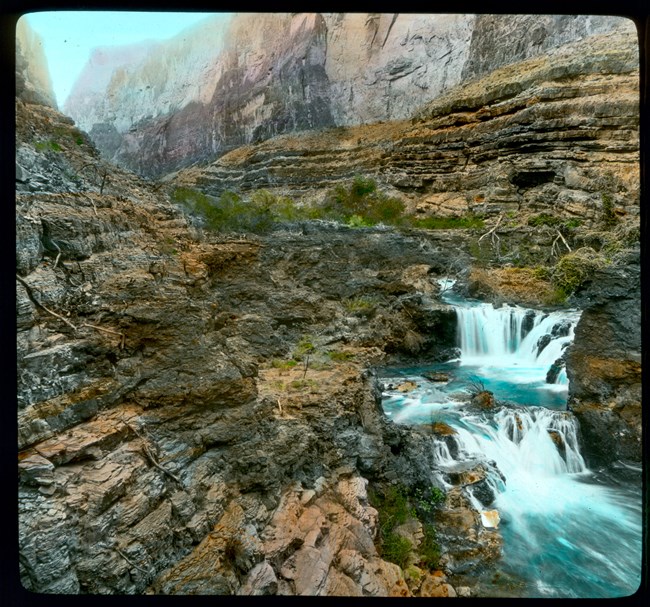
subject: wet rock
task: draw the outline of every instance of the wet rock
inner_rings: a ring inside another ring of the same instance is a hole
[[[403,392],[409,392],[414,390],[418,387],[416,383],[411,381],[407,381],[397,385],[395,389],[398,391]]]
[[[473,395],[470,401],[470,404],[481,409],[493,409],[496,405],[494,395],[491,391],[483,390]]]
[[[574,344],[566,352],[566,366],[569,383],[568,408],[578,417],[588,465],[608,465],[617,459],[641,461],[641,302],[639,252],[634,250],[624,254],[616,265],[596,270],[593,279],[585,289],[576,294],[576,304],[584,309],[575,330]]]
[[[565,357],[563,356],[555,360],[551,366],[548,371],[545,379],[546,383],[552,384],[556,383],[558,377],[560,373],[565,367]]]
[[[421,375],[427,379],[433,382],[439,383],[448,382],[450,378],[450,374],[443,372],[425,372]]]
[[[501,519],[497,510],[489,510],[481,512],[481,521],[483,526],[487,528],[497,528]]]
[[[535,316],[536,318],[536,312],[533,310],[527,310],[522,321],[521,328],[521,340],[531,331],[534,326]]]
[[[549,334],[545,334],[539,338],[536,345],[537,351],[537,356],[541,355],[540,354],[552,340],[553,339],[551,335]]]

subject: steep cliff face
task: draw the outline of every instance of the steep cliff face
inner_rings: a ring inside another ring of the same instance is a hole
[[[210,237],[197,230],[160,189],[117,167],[108,167],[110,179],[101,185],[81,168],[99,163],[92,147],[75,143],[82,134],[50,107],[17,102],[17,142],[26,174],[36,177],[20,185],[16,203],[17,265],[16,269],[19,472],[19,555],[22,584],[39,593],[313,594],[431,596],[455,594],[444,574],[417,569],[408,582],[400,568],[382,558],[377,548],[377,511],[369,504],[368,483],[435,484],[435,456],[429,434],[388,423],[381,412],[375,378],[366,368],[391,352],[411,352],[414,340],[421,348],[447,347],[454,315],[436,302],[436,274],[451,255],[465,255],[462,234],[400,234],[333,226],[297,225],[262,238]],[[445,552],[464,570],[499,557],[500,532],[485,527],[459,486],[448,509],[465,524],[445,538]],[[310,368],[283,366],[302,337],[312,334],[320,336]],[[372,314],[354,315],[344,302],[365,295],[380,301]],[[57,174],[63,171],[78,175],[74,188]],[[56,135],[60,150],[36,145]]]
[[[639,251],[628,253],[617,267],[604,268],[596,272],[579,294],[575,303],[585,308],[576,330],[575,342],[567,356],[567,371],[570,381],[569,408],[579,419],[588,457],[593,465],[606,465],[617,460],[642,462],[641,351],[641,301]]]
[[[199,161],[210,160],[231,149],[283,133],[409,117],[417,107],[460,82],[461,77],[479,75],[515,60],[532,56],[592,32],[618,28],[624,19],[575,17],[539,19],[535,16],[483,18],[472,15],[431,15],[363,13],[327,14],[238,14],[229,23],[209,21],[136,59],[115,69],[102,94],[88,98],[83,78],[66,103],[65,109],[83,129],[91,133],[105,156],[147,175],[159,175]],[[486,59],[485,40],[492,40],[495,30],[504,43],[493,60]],[[516,36],[518,44],[508,44]]]
[[[225,190],[247,191],[265,187],[299,196],[317,196],[323,189],[351,179],[355,174],[375,177],[383,186],[403,196],[421,214],[460,215],[471,211],[489,214],[550,211],[588,223],[601,219],[607,202],[622,215],[639,216],[638,50],[635,31],[621,29],[560,47],[557,51],[497,69],[488,75],[455,87],[422,108],[411,122],[399,121],[283,136],[255,145],[245,146],[220,158],[209,167],[188,169],[178,174],[178,182],[218,195]]]
[[[47,62],[44,51],[42,38],[31,28],[26,18],[22,17],[18,21],[16,27],[16,96],[27,102],[43,104],[57,109],[57,101],[53,90]]]

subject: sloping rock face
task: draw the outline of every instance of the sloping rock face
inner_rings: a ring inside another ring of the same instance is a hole
[[[599,220],[610,202],[619,215],[639,216],[639,133],[638,48],[635,31],[621,31],[593,36],[550,53],[496,70],[487,76],[452,89],[418,112],[412,123],[403,121],[327,130],[318,134],[287,135],[231,152],[208,167],[189,169],[178,174],[179,182],[219,196],[223,190],[247,191],[263,187],[299,196],[308,196],[358,175],[374,176],[386,189],[409,199],[411,207],[424,215],[460,215],[470,212],[489,214],[546,211],[587,223]]]
[[[336,14],[304,13],[237,14],[230,22],[217,19],[205,22],[170,41],[123,62],[124,50],[100,51],[105,66],[114,65],[100,81],[88,75],[101,59],[95,55],[65,105],[65,111],[94,138],[104,156],[148,176],[157,176],[197,162],[205,162],[243,144],[265,140],[278,134],[410,117],[416,108],[468,77],[480,75],[518,59],[530,57],[587,34],[612,30],[626,23],[623,19],[602,17],[479,17],[472,15],[439,15],[352,13]],[[502,51],[488,60],[484,46],[496,35],[503,40]]]
[[[620,460],[640,463],[642,459],[641,354],[641,303],[639,251],[627,254],[618,267],[607,268],[597,271],[576,298],[577,305],[584,306],[581,319],[576,328],[574,344],[567,353],[567,373],[570,380],[569,408],[579,420],[587,455],[593,464],[604,465]]]
[[[435,457],[429,436],[389,423],[382,414],[377,386],[367,367],[392,353],[411,352],[413,334],[422,351],[453,345],[454,315],[436,302],[437,276],[452,253],[463,255],[463,235],[414,233],[406,236],[384,230],[297,224],[263,238],[205,237],[171,204],[161,189],[113,166],[107,182],[99,184],[82,167],[100,162],[67,119],[47,107],[17,102],[17,136],[25,172],[32,177],[17,193],[17,312],[19,487],[19,557],[23,587],[39,593],[163,593],[409,595],[418,592],[455,592],[440,576],[419,590],[409,587],[400,568],[383,560],[377,550],[376,512],[367,501],[367,483],[435,484]],[[321,353],[321,366],[286,370],[273,364],[273,358],[286,359],[303,336],[314,334],[322,351],[343,351],[339,360]],[[354,315],[345,303],[363,295],[378,302],[370,315]],[[54,174],[63,168],[78,178],[74,191]],[[41,149],[35,144],[58,134],[61,150]],[[474,518],[476,550],[481,550],[480,522]],[[482,561],[496,558],[490,550]]]
[[[28,102],[38,103],[57,109],[57,101],[53,90],[46,58],[43,48],[43,42],[41,38],[30,26],[26,18],[22,16],[16,24],[16,96]]]

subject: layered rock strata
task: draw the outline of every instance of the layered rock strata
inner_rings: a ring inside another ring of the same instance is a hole
[[[605,466],[618,461],[641,463],[642,459],[642,404],[641,343],[641,291],[639,250],[625,253],[616,267],[606,267],[596,271],[576,297],[576,303],[584,309],[576,329],[574,345],[567,353],[566,362],[567,373],[570,380],[569,408],[579,420],[587,455],[592,465]]]
[[[463,250],[462,235],[398,234],[380,229],[357,230],[325,224],[297,224],[263,238],[206,238],[156,187],[114,167],[107,182],[99,185],[81,169],[97,160],[75,139],[82,134],[51,109],[17,102],[19,142],[27,175],[39,175],[35,189],[24,188],[17,196],[17,312],[19,487],[19,555],[22,585],[30,591],[44,593],[314,594],[451,596],[456,592],[444,574],[424,571],[408,581],[399,567],[382,559],[377,547],[377,515],[366,493],[368,483],[434,484],[435,455],[428,433],[394,425],[383,417],[373,376],[364,369],[392,353],[433,353],[453,345],[454,314],[436,302],[436,277],[452,254]],[[471,559],[456,551],[457,533],[442,547],[448,554],[446,572],[498,558],[499,533],[484,527],[467,500],[460,507],[473,553]],[[298,340],[312,333],[320,352],[320,366],[289,368],[273,364],[273,359],[288,360]],[[40,168],[60,156],[52,167],[65,166],[78,177],[76,192]],[[57,151],[34,146],[63,129],[72,129]],[[364,296],[377,302],[369,313],[355,314],[345,303]],[[338,360],[324,353],[343,352]]]
[[[520,59],[536,56],[569,41],[621,27],[633,30],[633,25],[620,18],[579,16],[498,16],[359,13],[252,13],[211,19],[129,60],[123,49],[104,49],[95,55],[67,101],[64,110],[92,135],[105,157],[146,175],[157,176],[191,164],[210,160],[240,145],[263,140],[284,133],[407,118],[421,105],[461,82],[461,78],[478,76]],[[500,41],[498,54],[486,54],[486,48],[496,36]],[[99,62],[103,62],[104,78],[92,75]]]
[[[319,196],[328,187],[351,180],[354,175],[374,176],[385,189],[408,199],[412,209],[424,215],[460,215],[470,212],[493,214],[543,211],[589,223],[601,220],[607,204],[621,216],[637,217],[639,212],[639,128],[638,49],[634,32],[616,31],[564,46],[552,53],[496,70],[483,78],[455,87],[418,112],[412,122],[399,121],[278,137],[260,144],[240,147],[206,168],[189,169],[178,174],[178,182],[217,195],[225,190],[248,191],[264,187],[297,196]]]

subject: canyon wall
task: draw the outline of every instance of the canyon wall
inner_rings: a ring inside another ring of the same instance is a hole
[[[104,62],[115,64],[111,77],[95,88],[83,75],[63,108],[81,127],[93,136],[104,156],[148,176],[156,176],[196,163],[214,159],[228,150],[284,133],[407,118],[420,106],[466,78],[480,75],[519,59],[530,57],[589,34],[611,30],[628,23],[620,18],[576,16],[570,17],[385,14],[375,13],[311,14],[254,13],[236,15],[231,21],[209,20],[127,62],[110,59],[124,54],[121,49],[101,50]],[[485,45],[496,36],[500,39],[499,52],[490,58]]]
[[[622,216],[639,217],[639,58],[635,31],[631,28],[592,36],[563,46],[548,54],[520,61],[448,90],[417,112],[411,121],[393,121],[353,127],[339,127],[315,133],[288,134],[254,145],[244,146],[223,156],[208,167],[187,169],[178,173],[177,182],[216,195],[228,189],[243,192],[264,188],[295,196],[316,197],[337,183],[347,183],[357,174],[374,177],[383,188],[406,199],[413,210],[424,215],[460,215],[470,212],[489,214],[549,211],[587,225],[601,219],[606,207]]]
[[[57,109],[57,101],[53,90],[46,57],[44,52],[42,39],[31,27],[26,18],[22,16],[16,24],[16,96],[26,101],[43,104]]]

